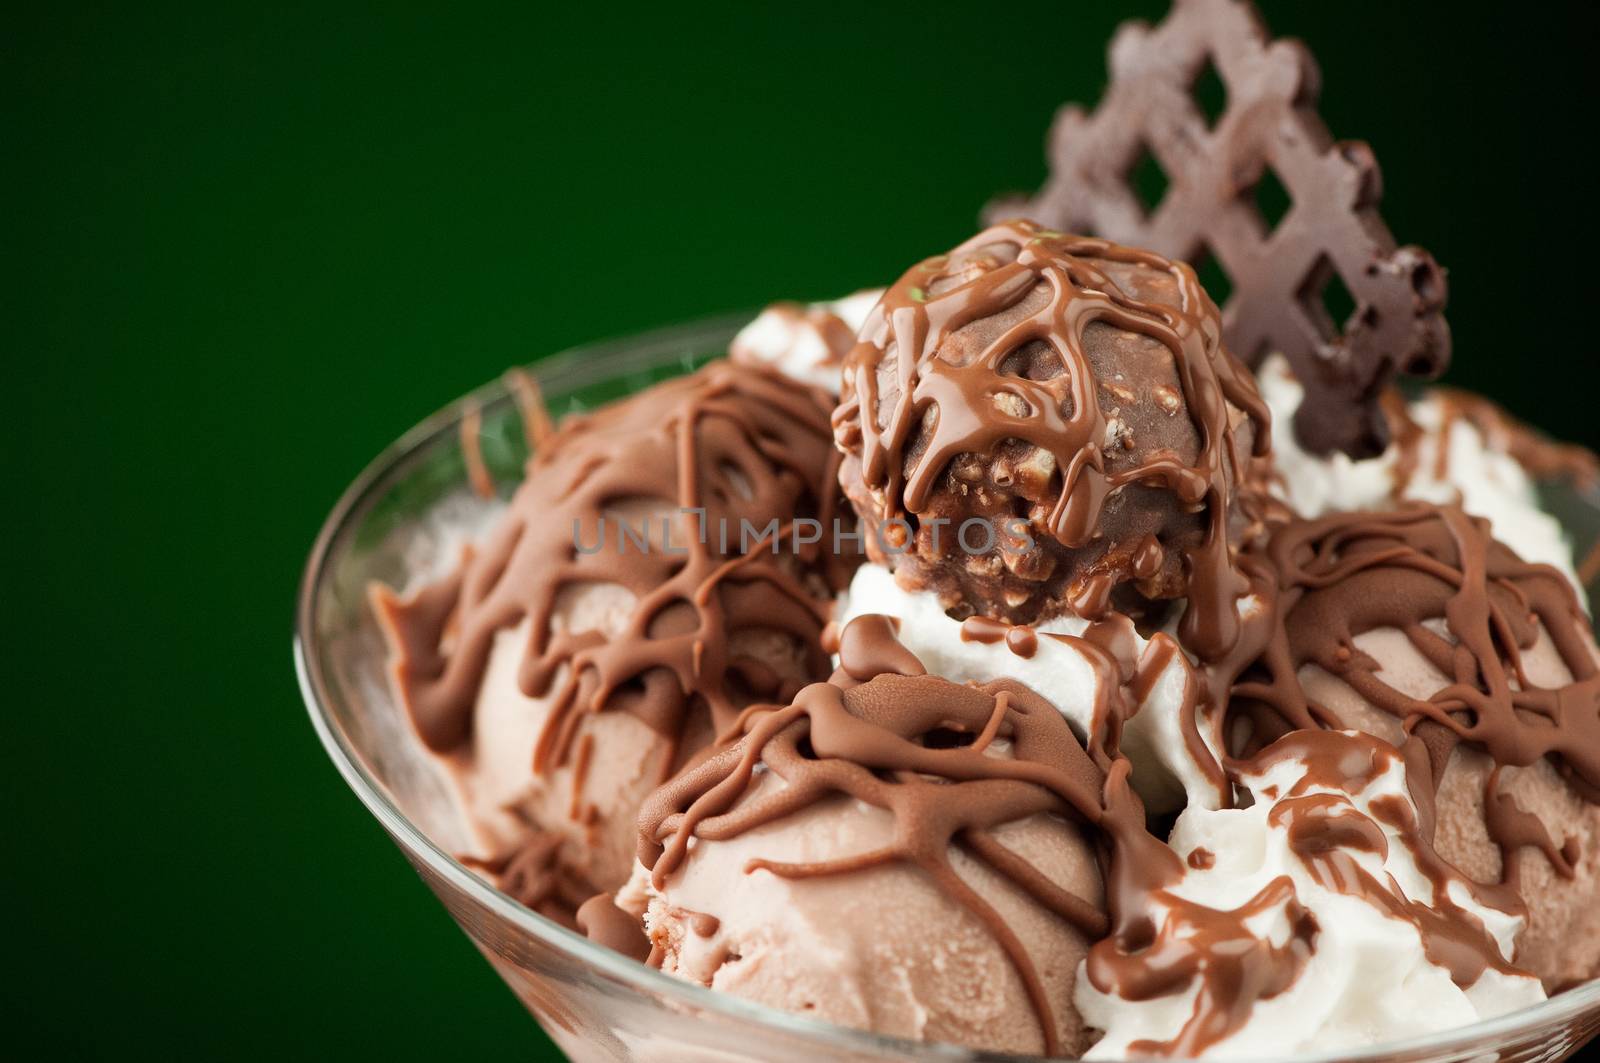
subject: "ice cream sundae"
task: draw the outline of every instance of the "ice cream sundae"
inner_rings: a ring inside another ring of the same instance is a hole
[[[1450,359],[1443,272],[1423,250],[1396,246],[1377,215],[1376,163],[1365,146],[1333,142],[1315,115],[1315,68],[1302,46],[1272,39],[1240,0],[1179,0],[1166,23],[1126,28],[1112,45],[1112,81],[1099,112],[1064,111],[1051,137],[1052,176],[1038,195],[1003,200],[978,232],[837,303],[775,303],[705,367],[540,430],[522,481],[494,526],[429,582],[370,591],[388,646],[394,696],[472,828],[460,862],[523,905],[676,979],[771,1008],[903,1039],[1043,1056],[1273,1058],[1378,1045],[1507,1015],[1600,974],[1600,660],[1572,545],[1535,490],[1554,476],[1586,490],[1600,480],[1592,454],[1549,443],[1480,397],[1428,386]],[[1268,166],[1290,175],[1300,206],[1271,234],[1239,204]],[[1129,203],[1127,156],[1139,144],[1164,153],[1174,188],[1153,212]],[[1186,91],[1203,62],[1216,61],[1231,101],[1214,127],[1198,124]],[[1334,272],[1347,279],[1357,310],[1334,323],[1305,294]],[[1191,264],[1203,253],[1220,258],[1235,282],[1219,308]]]

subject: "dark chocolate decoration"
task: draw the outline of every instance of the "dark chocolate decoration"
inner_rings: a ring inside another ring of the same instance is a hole
[[[1204,265],[1209,258],[1232,283],[1221,317],[1229,350],[1252,366],[1271,351],[1283,352],[1308,391],[1294,426],[1300,444],[1315,454],[1341,450],[1356,458],[1381,453],[1389,438],[1378,399],[1396,373],[1432,380],[1449,364],[1450,334],[1442,314],[1447,292],[1444,272],[1426,251],[1414,246],[1398,247],[1378,213],[1382,182],[1372,150],[1363,142],[1334,141],[1316,110],[1321,81],[1316,62],[1300,41],[1271,39],[1254,6],[1244,0],[1175,0],[1170,15],[1156,27],[1134,21],[1121,25],[1109,49],[1109,87],[1094,113],[1072,104],[1060,109],[1048,137],[1048,180],[1035,196],[998,199],[983,212],[987,222],[1023,215],[1058,230],[1089,233]],[[1227,103],[1213,126],[1194,97],[1194,86],[1210,67],[1226,89]],[[1159,166],[1170,186],[1148,210],[1137,192],[1135,172],[1146,159]],[[1256,196],[1275,186],[1286,190],[1292,203],[1274,228],[1264,215]],[[1345,322],[1332,320],[1324,298],[1342,286],[1355,306]]]

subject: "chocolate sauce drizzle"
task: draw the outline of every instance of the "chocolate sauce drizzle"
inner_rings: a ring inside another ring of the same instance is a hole
[[[1245,1027],[1258,1002],[1276,997],[1295,983],[1314,954],[1320,927],[1287,875],[1275,877],[1240,907],[1224,911],[1191,901],[1174,892],[1190,868],[1204,872],[1216,857],[1204,848],[1190,852],[1185,860],[1166,846],[1151,846],[1132,819],[1107,820],[1112,837],[1108,893],[1118,930],[1090,950],[1086,974],[1099,991],[1135,1001],[1175,994],[1198,982],[1195,1003],[1179,1031],[1167,1041],[1135,1040],[1128,1046],[1134,1054],[1194,1057]],[[1294,760],[1305,772],[1286,794],[1267,787],[1254,799],[1272,802],[1268,823],[1286,832],[1291,850],[1321,887],[1362,900],[1384,915],[1412,925],[1430,962],[1447,971],[1458,986],[1471,987],[1490,969],[1509,975],[1526,974],[1509,965],[1482,919],[1453,900],[1449,886],[1459,884],[1481,903],[1515,913],[1518,909],[1515,897],[1472,884],[1437,856],[1430,843],[1431,824],[1410,802],[1386,794],[1370,799],[1368,815],[1354,801],[1381,774],[1401,763],[1403,754],[1392,745],[1366,734],[1311,730],[1291,732],[1247,761],[1235,761],[1236,778],[1260,777],[1281,761]],[[1384,859],[1395,844],[1405,847],[1433,891],[1430,899],[1409,898],[1362,866],[1354,854],[1366,852]],[[1250,926],[1250,921],[1272,910],[1280,912],[1289,931],[1278,945]]]
[[[1314,664],[1342,680],[1376,708],[1395,717],[1427,754],[1415,760],[1436,788],[1453,744],[1467,742],[1487,753],[1497,765],[1526,767],[1548,756],[1579,793],[1593,802],[1600,794],[1600,670],[1580,605],[1569,583],[1554,567],[1524,563],[1490,536],[1487,523],[1452,507],[1411,505],[1392,512],[1338,514],[1277,528],[1267,548],[1280,585],[1277,606],[1281,616],[1258,663],[1233,685],[1233,711],[1249,721],[1257,744],[1287,730],[1344,726],[1334,711],[1309,699],[1297,676],[1303,665]],[[1570,843],[1558,847],[1538,822],[1497,791],[1498,768],[1487,782],[1486,817],[1490,833],[1505,855],[1505,880],[1515,882],[1518,852],[1530,847],[1543,851],[1560,874],[1570,874],[1576,848]],[[1356,636],[1379,629],[1397,629],[1449,681],[1424,701],[1385,683],[1381,663],[1356,647]],[[1548,637],[1573,681],[1556,689],[1536,685],[1522,662],[1542,633]],[[1238,733],[1236,725],[1221,721],[1222,733]]]
[[[980,616],[967,617],[961,624],[959,637],[966,642],[1004,646],[1021,659],[1030,659],[1037,653],[1041,639],[1074,648],[1096,672],[1096,699],[1091,713],[1090,750],[1119,750],[1123,727],[1148,699],[1154,687],[1175,660],[1183,666],[1188,682],[1175,711],[1178,729],[1190,758],[1219,796],[1230,794],[1229,781],[1202,735],[1201,709],[1208,690],[1205,673],[1193,667],[1175,640],[1159,631],[1144,644],[1130,618],[1113,612],[1101,620],[1089,622],[1079,635],[1039,631],[1027,625],[1014,625]]]
[[[1464,423],[1476,430],[1491,449],[1507,454],[1535,480],[1563,482],[1582,492],[1600,488],[1600,458],[1583,446],[1553,441],[1523,423],[1487,398],[1460,389],[1440,387],[1432,389],[1428,396],[1442,408],[1441,424],[1431,436],[1437,441],[1430,472],[1434,480],[1448,482],[1450,475],[1450,436],[1454,424]],[[1421,467],[1420,443],[1430,434],[1415,422],[1402,395],[1392,390],[1384,396],[1383,409],[1389,424],[1397,457],[1394,469],[1393,497],[1400,499]]]
[[[529,453],[537,453],[554,433],[555,428],[541,389],[535,377],[523,368],[515,367],[503,374],[502,379],[510,392],[519,412]]]
[[[1471,987],[1490,969],[1509,975],[1526,974],[1509,964],[1480,918],[1454,901],[1449,886],[1457,882],[1481,903],[1515,913],[1522,905],[1510,892],[1486,890],[1462,876],[1436,854],[1428,840],[1431,824],[1426,825],[1411,803],[1384,794],[1370,800],[1371,819],[1343,796],[1356,797],[1380,775],[1403,763],[1404,753],[1393,745],[1367,734],[1301,730],[1283,737],[1255,758],[1252,770],[1258,775],[1276,761],[1292,759],[1306,766],[1303,778],[1274,804],[1268,821],[1286,830],[1292,848],[1322,887],[1355,897],[1388,916],[1412,924],[1419,932],[1428,961],[1447,971],[1458,986]],[[1428,902],[1408,898],[1361,867],[1351,854],[1363,851],[1386,857],[1391,843],[1382,828],[1391,827],[1433,890]]]
[[[740,550],[741,521],[758,531],[805,516],[829,525],[837,508],[836,455],[829,444],[828,397],[761,367],[714,363],[693,375],[669,381],[592,414],[570,417],[553,434],[534,421],[529,438],[541,443],[503,521],[454,573],[402,600],[386,588],[374,588],[374,604],[391,642],[394,678],[419,736],[436,753],[456,749],[470,737],[473,707],[496,635],[531,620],[529,642],[518,676],[519,688],[531,698],[555,692],[553,713],[537,744],[533,768],[542,772],[572,755],[584,715],[613,709],[633,713],[667,740],[661,767],[663,779],[679,757],[678,744],[692,712],[707,710],[720,730],[751,701],[782,700],[829,669],[818,639],[829,614],[830,596],[848,578],[848,559],[815,550],[792,552],[786,530]],[[618,584],[636,598],[624,631],[614,637],[563,629],[553,622],[564,590],[595,584]],[[774,631],[794,642],[802,674],[780,674],[767,660],[729,650],[730,636],[753,628]],[[619,515],[616,506],[642,501],[656,508],[646,525]]]
[[[650,954],[650,946],[637,919],[617,906],[613,893],[600,893],[586,900],[576,909],[575,926],[591,940],[640,962],[646,961]]]
[[[1577,566],[1576,574],[1582,586],[1589,587],[1600,578],[1600,538],[1596,538]]]
[[[1067,551],[1082,551],[1060,610],[1093,617],[1105,612],[1113,588],[1130,581],[1161,597],[1188,597],[1181,629],[1184,643],[1207,660],[1223,654],[1237,636],[1236,602],[1246,585],[1231,563],[1228,526],[1233,490],[1250,460],[1231,415],[1239,410],[1252,425],[1254,453],[1266,453],[1269,417],[1250,376],[1220,345],[1217,312],[1190,268],[1152,253],[1012,222],[989,229],[947,254],[919,263],[885,293],[846,360],[845,390],[833,421],[840,446],[860,459],[860,478],[882,504],[876,519],[914,521],[929,514],[936,490],[968,497],[968,486],[945,478],[953,463],[967,456],[991,457],[1018,443],[1047,458],[1048,485],[1025,511],[1032,528]],[[1107,357],[1133,357],[1131,344],[1155,340],[1169,355],[1183,394],[1170,396],[1167,414],[1186,417],[1198,437],[1197,452],[1188,460],[1171,447],[1133,439],[1133,454],[1106,449],[1118,436],[1099,391],[1120,386],[1095,364]],[[1202,528],[1181,548],[1143,530],[1126,542],[1106,541],[1103,516],[1120,491],[1128,507],[1169,506],[1175,515],[1202,513]],[[958,330],[1017,307],[1036,293],[1048,293],[1039,306],[980,350],[960,349]],[[1039,603],[971,601],[977,611],[1027,623],[1049,613]],[[1147,297],[1163,284],[1176,288],[1176,306]],[[1014,475],[1009,467],[989,477],[1003,485]],[[1034,579],[1059,577],[1049,563]]]
[[[1138,1040],[1129,1045],[1133,1054],[1194,1056],[1243,1027],[1258,1001],[1275,997],[1294,983],[1312,954],[1318,926],[1313,916],[1296,899],[1293,881],[1285,875],[1275,879],[1237,909],[1219,910],[1179,901],[1170,910],[1159,911],[1161,902],[1177,900],[1169,891],[1186,875],[1182,861],[1166,847],[1140,846],[1148,852],[1149,862],[1113,861],[1113,877],[1107,891],[1123,909],[1118,932],[1091,947],[1084,972],[1096,988],[1132,1000],[1146,1000],[1177,993],[1198,981],[1198,990],[1191,1016],[1171,1041]],[[1252,931],[1248,921],[1269,910],[1283,909],[1291,930],[1281,946]],[[1134,841],[1135,835],[1114,835],[1114,846]]]
[[[495,494],[494,481],[482,451],[482,419],[481,408],[476,400],[469,400],[459,426],[459,440],[469,484],[475,495],[481,499],[492,499]]]
[[[486,859],[469,856],[458,857],[464,865],[493,879],[498,889],[526,907],[570,928],[575,928],[573,913],[594,893],[591,885],[576,878],[562,864],[558,857],[565,838],[556,832],[535,831],[520,843],[514,851]]]

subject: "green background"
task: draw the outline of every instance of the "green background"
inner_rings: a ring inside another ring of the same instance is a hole
[[[1042,179],[1041,137],[1058,102],[1098,97],[1109,29],[1127,14],[1159,15],[1164,3],[1055,3],[809,9],[747,4],[629,12],[608,4],[453,11],[284,5],[173,9],[35,5],[5,16],[0,76],[3,135],[6,391],[21,410],[3,418],[14,546],[3,610],[13,628],[6,703],[8,956],[25,983],[7,1034],[60,1055],[421,1057],[436,1052],[541,1057],[544,1040],[335,775],[305,722],[288,655],[291,604],[302,559],[328,506],[371,455],[421,417],[503,369],[570,344],[783,297],[825,297],[879,282],[967,235],[988,195]],[[1337,135],[1370,139],[1385,167],[1391,228],[1450,266],[1457,383],[1489,391],[1558,434],[1596,444],[1592,173],[1584,169],[1593,132],[1592,16],[1550,3],[1512,23],[1456,4],[1267,3],[1274,29],[1308,38],[1323,61],[1327,120]]]

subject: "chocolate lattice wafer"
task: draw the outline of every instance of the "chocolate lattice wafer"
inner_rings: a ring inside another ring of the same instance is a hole
[[[1308,390],[1294,426],[1301,445],[1319,454],[1338,449],[1357,457],[1381,452],[1389,435],[1377,400],[1396,372],[1431,380],[1447,366],[1451,339],[1442,312],[1447,297],[1443,269],[1420,247],[1397,247],[1377,210],[1382,186],[1376,159],[1365,143],[1333,140],[1315,109],[1320,85],[1317,64],[1301,43],[1271,38],[1248,0],[1175,0],[1171,13],[1158,27],[1132,21],[1119,27],[1109,50],[1110,85],[1096,112],[1068,104],[1057,115],[1048,140],[1049,177],[1036,196],[997,200],[985,210],[986,221],[1023,216],[1057,229],[1092,234],[1203,265],[1208,257],[1232,280],[1232,294],[1223,309],[1224,337],[1233,353],[1253,366],[1270,351],[1282,351]],[[1227,91],[1227,103],[1212,127],[1195,97],[1196,84],[1211,66]],[[1134,172],[1149,156],[1171,183],[1148,211],[1135,188]],[[1255,197],[1275,176],[1293,202],[1276,227],[1270,227]],[[1323,301],[1326,290],[1342,283],[1355,307],[1343,324],[1334,321]]]

